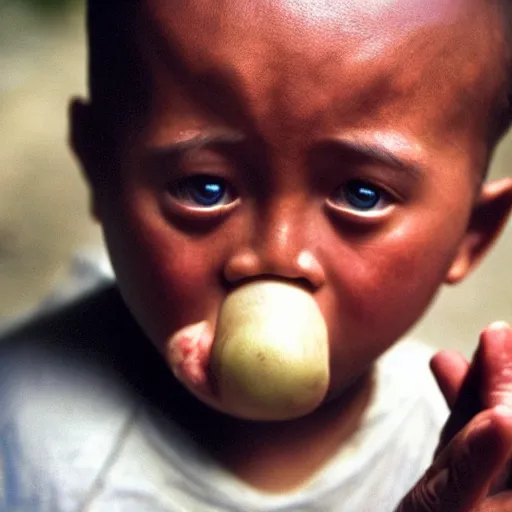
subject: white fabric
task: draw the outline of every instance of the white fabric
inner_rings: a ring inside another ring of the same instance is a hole
[[[47,352],[34,350],[4,355],[0,359],[0,453],[1,457],[0,510],[11,512],[189,512],[332,511],[357,512],[392,511],[400,499],[429,465],[447,410],[428,369],[429,349],[414,343],[402,343],[379,361],[377,393],[353,442],[336,454],[325,468],[300,491],[277,497],[257,492],[230,475],[198,449],[185,433],[169,420],[161,417],[111,375],[105,375],[93,365],[72,367],[67,359],[54,358]]]

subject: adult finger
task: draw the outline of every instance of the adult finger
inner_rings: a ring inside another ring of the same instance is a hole
[[[458,393],[451,407],[451,413],[441,433],[440,442],[437,449],[436,454],[443,450],[459,431],[465,427],[478,413],[484,410],[484,406],[480,398],[481,394],[482,380],[482,366],[481,347],[480,344],[468,368]]]
[[[456,351],[449,350],[445,350],[436,354],[431,360],[430,367],[449,408],[452,409],[455,403],[465,378],[469,369],[469,364],[462,354]]]
[[[512,332],[509,326],[502,322],[497,322],[487,327],[481,334],[479,344],[452,408],[452,412],[442,432],[439,450],[446,446],[459,430],[465,426],[476,414],[483,410],[500,405],[512,406]]]
[[[485,498],[492,481],[505,465],[512,450],[512,411],[502,407],[481,412],[462,431],[458,433],[448,445],[438,456],[431,467],[399,505],[397,512],[466,512],[477,509]]]
[[[504,405],[512,407],[512,330],[509,325],[503,322],[496,322],[488,327],[482,334],[480,343],[481,347],[480,351],[482,359],[482,385],[481,400],[485,407],[494,407],[500,405]]]

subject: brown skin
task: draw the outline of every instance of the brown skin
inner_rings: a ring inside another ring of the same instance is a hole
[[[371,8],[352,0],[245,2],[175,1],[140,0],[136,37],[149,93],[149,109],[136,124],[124,127],[112,181],[101,180],[113,157],[101,158],[93,149],[97,139],[94,104],[74,103],[72,142],[91,184],[95,212],[101,221],[124,299],[158,349],[165,355],[171,338],[180,329],[206,319],[213,333],[220,305],[230,290],[249,279],[268,277],[298,281],[312,293],[328,325],[332,376],[329,405],[295,424],[296,436],[304,440],[304,451],[291,449],[296,443],[284,424],[251,426],[264,442],[242,461],[235,461],[228,446],[218,456],[254,486],[274,491],[295,487],[322,465],[332,452],[332,438],[339,445],[355,430],[370,393],[372,363],[420,318],[443,282],[454,283],[463,279],[484,254],[503,226],[512,205],[512,179],[479,187],[492,148],[487,146],[488,112],[499,91],[504,72],[499,50],[503,45],[498,8],[481,0],[401,0],[373,2]],[[227,180],[233,191],[222,206],[201,209],[170,186],[185,176],[209,174]],[[354,180],[363,180],[386,191],[374,212],[359,211],[342,199],[339,190]],[[280,489],[274,489],[266,476],[285,452]],[[172,154],[180,143],[212,138],[220,142],[192,145],[176,158]],[[225,420],[236,433],[249,426],[234,419]]]
[[[478,349],[470,366],[460,354],[448,351],[441,352],[433,358],[431,366],[452,413],[444,428],[434,462],[424,476],[405,498],[401,504],[398,512],[512,512],[511,471],[512,437],[512,328],[503,322],[496,322],[482,332]]]

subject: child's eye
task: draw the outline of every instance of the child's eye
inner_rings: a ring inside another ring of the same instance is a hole
[[[226,181],[220,178],[207,175],[199,175],[190,177],[183,179],[174,186],[170,188],[170,192],[174,197],[183,202],[187,203],[191,206],[209,208],[226,205],[230,203],[234,200],[233,194],[229,186]]]
[[[360,180],[354,180],[348,182],[339,189],[336,194],[331,200],[334,205],[349,210],[363,212],[377,211],[385,208],[389,203],[386,193],[379,187],[370,183]]]
[[[381,196],[380,190],[375,186],[359,181],[351,181],[344,188],[344,197],[347,203],[356,208],[362,210],[368,210],[372,209],[380,202]]]

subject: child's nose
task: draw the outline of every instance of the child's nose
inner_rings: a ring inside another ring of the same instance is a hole
[[[252,226],[253,232],[246,238],[247,242],[236,246],[225,264],[224,273],[225,277],[232,285],[247,279],[252,279],[260,277],[272,277],[300,281],[309,288],[316,289],[322,286],[325,281],[325,272],[316,252],[315,239],[296,209],[287,212],[284,208],[277,208],[271,216],[259,217]]]

